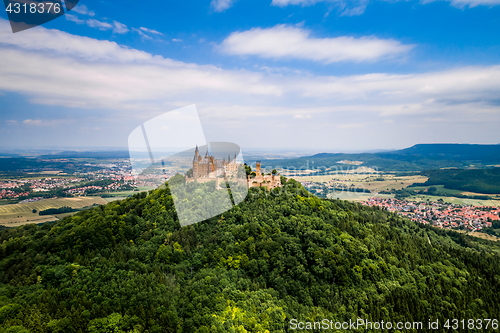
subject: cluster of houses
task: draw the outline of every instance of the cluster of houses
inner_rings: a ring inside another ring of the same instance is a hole
[[[28,193],[30,192],[17,192],[10,190],[6,190],[4,189],[0,191],[0,199],[15,199],[24,197],[30,194]]]
[[[33,192],[42,192],[49,191],[53,189],[61,188],[61,187],[65,188],[74,184],[82,181],[84,179],[78,178],[53,178],[47,177],[49,178],[31,179],[25,181],[30,183],[30,187]]]
[[[406,216],[412,220],[420,223],[429,224],[440,228],[455,229],[479,230],[485,227],[491,227],[493,221],[499,220],[500,211],[500,207],[489,207],[462,205],[440,202],[414,202],[389,198],[373,197],[363,202],[364,205],[373,206],[377,206],[389,211],[396,212],[401,215]]]
[[[115,191],[119,190],[124,185],[122,181],[133,183],[133,186],[138,186],[131,175],[130,170],[124,167],[116,169],[116,165],[108,165],[100,164],[99,166],[107,168],[96,171],[77,173],[75,177],[45,177],[25,179],[0,181],[0,199],[20,199],[28,197],[33,193],[42,192],[49,192],[50,190],[62,188],[66,194],[79,195],[84,194],[89,191],[101,191],[99,190]],[[78,186],[79,183],[91,180],[103,180],[110,179],[114,182],[105,187],[97,186]],[[29,187],[29,191],[24,190],[20,190],[25,187]]]
[[[74,194],[72,195],[79,194],[85,194],[86,192],[93,191],[99,191],[103,190],[103,187],[99,186],[83,186],[81,187],[77,187],[66,190],[64,192],[68,194]]]

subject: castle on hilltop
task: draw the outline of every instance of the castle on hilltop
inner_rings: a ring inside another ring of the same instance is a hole
[[[245,172],[242,163],[237,161],[237,155],[235,154],[233,159],[229,154],[226,160],[226,158],[219,160],[210,155],[207,149],[204,156],[201,155],[197,145],[196,147],[192,164],[192,174],[186,174],[186,181],[203,183],[211,181],[216,181],[217,188],[222,181],[232,180],[237,182],[242,185],[246,183],[248,187],[264,187],[271,189],[281,186],[281,179],[280,174],[266,174],[262,173],[260,160],[256,162],[256,171],[251,173],[246,179],[244,178]],[[244,172],[242,178],[238,176],[238,171]]]
[[[186,176],[186,181],[206,182],[229,176],[233,177],[237,174],[239,165],[242,165],[236,161],[237,155],[235,154],[233,159],[229,154],[226,160],[226,158],[219,160],[210,155],[207,149],[205,156],[202,156],[199,151],[198,146],[196,147],[193,160],[192,175],[191,177]]]
[[[256,165],[255,177],[249,176],[247,178],[248,187],[267,187],[268,190],[281,186],[281,178],[280,174],[271,174],[265,175],[261,170],[261,162],[257,160]]]

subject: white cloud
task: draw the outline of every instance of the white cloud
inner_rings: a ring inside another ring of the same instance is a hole
[[[406,101],[408,105],[404,105],[395,113],[406,113],[411,112],[411,103],[417,103],[424,108],[441,103],[453,105],[482,102],[480,103],[494,104],[499,102],[496,96],[500,91],[500,66],[473,66],[428,73],[399,75],[379,73],[341,77],[317,77],[300,82],[293,90],[302,92],[304,97],[331,98],[377,100],[382,100],[386,103],[402,103]]]
[[[479,6],[486,6],[491,7],[495,6],[500,5],[500,0],[447,0],[450,1],[452,6],[460,8],[468,7],[471,8]]]
[[[48,119],[44,120],[38,119],[26,119],[22,122],[24,125],[31,126],[56,126],[73,122],[72,120],[64,119]]]
[[[39,125],[43,122],[42,121],[38,119],[36,120],[31,119],[27,119],[23,121],[23,124],[28,125]]]
[[[369,1],[367,0],[272,0],[272,5],[274,6],[285,7],[290,5],[311,6],[321,2],[329,3],[331,5],[341,7],[341,16],[354,16],[363,14]],[[471,8],[479,6],[486,6],[491,7],[500,5],[500,0],[444,0],[450,2],[452,6],[459,8],[463,8],[467,7]],[[421,0],[422,5],[439,0]]]
[[[80,4],[73,8],[72,11],[73,11],[80,14],[85,15],[91,16],[91,17],[95,16],[95,15],[94,11],[90,11],[85,5]]]
[[[28,52],[36,52],[42,57],[50,55],[56,55],[60,57],[70,56],[74,59],[79,58],[88,61],[109,61],[125,63],[150,61],[153,60],[153,56],[146,52],[119,46],[117,43],[109,41],[103,41],[82,36],[76,36],[57,30],[51,30],[41,27],[37,27],[39,34],[26,34],[21,38],[14,34],[0,33],[0,43],[3,47],[14,46]],[[10,29],[8,21],[0,19],[0,31],[7,31]],[[32,56],[36,59],[36,54]]]
[[[228,9],[233,6],[233,5],[236,0],[212,0],[211,5],[215,12],[222,12]]]
[[[302,114],[296,114],[298,115],[294,115],[293,118],[296,119],[303,119],[309,118],[313,117],[309,114],[304,115]]]
[[[319,2],[326,1],[328,0],[273,0],[271,5],[283,7],[290,5],[297,5],[308,6],[313,5]]]
[[[113,27],[111,24],[94,19],[88,19],[87,21],[86,19],[86,24],[90,27],[97,28],[100,30],[107,30],[113,28]]]
[[[123,33],[127,33],[129,30],[126,25],[116,21],[113,21],[113,23],[115,27],[113,30],[114,33],[123,34]]]
[[[311,6],[321,2],[329,3],[330,9],[325,15],[325,17],[329,16],[332,7],[336,7],[340,8],[340,16],[354,16],[363,14],[369,1],[370,0],[273,0],[271,5],[275,6],[284,7],[291,5]]]
[[[154,34],[163,35],[162,33],[157,31],[153,29],[149,29],[144,27],[140,27],[140,31],[141,29],[142,31]]]
[[[172,39],[172,41],[177,42],[181,42],[184,40],[180,39]]]
[[[364,13],[367,5],[367,3],[356,6],[352,8],[345,8],[340,14],[340,16],[356,16],[360,15]]]
[[[220,46],[224,53],[232,55],[253,55],[265,58],[277,58],[300,59],[329,63],[343,61],[373,61],[402,55],[412,49],[414,45],[404,45],[397,41],[389,39],[379,39],[373,36],[357,38],[350,37],[316,38],[310,36],[311,32],[307,30],[296,27],[284,25],[278,25],[268,29],[256,28],[242,32],[235,32],[225,39]]]
[[[144,33],[142,29],[132,28],[132,30],[136,32],[144,38],[142,39],[152,39],[152,37]]]
[[[66,14],[65,16],[66,20],[74,22],[78,24],[84,24],[85,22],[85,21],[80,19],[76,16],[71,14]]]
[[[77,16],[70,14],[66,14],[65,16],[67,20],[74,22],[78,24],[86,24],[92,28],[97,28],[102,31],[108,30],[112,29],[113,33],[123,34],[128,32],[129,30],[127,26],[117,21],[113,21],[113,24],[112,24],[94,19],[81,20]]]
[[[112,29],[113,33],[123,34],[128,32],[129,30],[127,26],[117,21],[113,21],[113,24],[112,24],[94,19],[81,20],[75,15],[70,14],[66,14],[66,19],[75,23],[80,24],[86,23],[89,27],[96,28],[100,30],[108,30]],[[84,15],[88,15],[92,17],[96,15],[93,11],[89,11],[85,5],[80,5],[73,8],[74,12]]]
[[[23,92],[30,95],[38,103],[63,105],[72,107],[141,108],[137,103],[156,103],[156,108],[166,100],[187,96],[191,98],[196,94],[202,95],[208,92],[220,92],[224,94],[240,93],[278,96],[283,91],[271,82],[263,82],[263,74],[241,71],[226,71],[210,65],[202,66],[180,62],[121,46],[113,42],[97,40],[39,27],[37,34],[25,34],[21,37],[10,34],[0,34],[0,54],[6,61],[2,66],[0,62],[0,90]],[[8,21],[0,19],[0,30],[8,30]]]

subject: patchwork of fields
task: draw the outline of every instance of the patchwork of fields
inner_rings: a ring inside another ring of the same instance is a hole
[[[66,206],[77,209],[87,207],[96,204],[100,205],[108,202],[100,197],[76,197],[74,198],[59,198],[49,199],[33,202],[0,206],[0,225],[8,226],[11,227],[29,223],[40,223],[54,221],[67,215],[68,214],[39,216],[38,212],[51,208],[58,208]],[[32,212],[36,209],[36,213]]]

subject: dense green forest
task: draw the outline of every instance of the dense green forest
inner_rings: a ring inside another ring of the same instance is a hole
[[[422,172],[422,174],[430,178],[427,181],[424,185],[444,185],[445,188],[466,191],[489,194],[500,194],[500,167],[485,169],[466,169],[468,170],[455,169],[433,170]]]
[[[47,215],[60,214],[74,212],[79,210],[66,206],[63,207],[57,208],[50,208],[39,212],[39,215]]]
[[[382,210],[339,200],[325,200],[309,195],[299,183],[289,180],[284,187],[269,192],[262,188],[252,188],[244,202],[221,215],[193,225],[181,228],[168,187],[88,210],[52,224],[30,225],[0,231],[0,332],[264,332],[289,332],[291,318],[303,321],[346,321],[360,318],[398,322],[453,318],[466,319],[500,319],[500,247],[495,243],[414,223]]]

